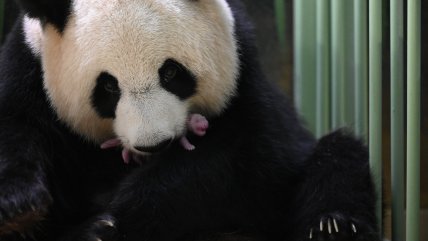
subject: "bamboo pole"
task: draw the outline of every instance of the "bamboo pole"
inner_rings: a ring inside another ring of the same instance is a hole
[[[330,37],[329,0],[318,0],[316,3],[317,14],[316,15],[316,22],[317,34],[316,38],[317,46],[317,95],[316,108],[317,110],[316,115],[317,119],[316,134],[318,138],[325,134],[330,130],[330,87]]]
[[[390,19],[391,26],[390,35],[391,57],[390,61],[391,65],[391,131],[391,167],[392,217],[392,241],[400,241],[405,240],[405,225],[404,200],[405,194],[404,183],[404,173],[405,169],[404,162],[404,102],[404,23],[403,14],[404,16],[403,0],[391,0]]]
[[[294,83],[294,98],[297,108],[307,122],[309,130],[315,132],[316,126],[316,75],[316,46],[315,14],[315,1],[311,0],[294,0]]]
[[[368,29],[367,22],[367,1],[354,0],[354,25],[355,45],[354,49],[355,79],[355,132],[366,139],[368,136],[368,63],[368,43],[367,36]]]
[[[4,40],[5,35],[4,30],[4,22],[5,6],[5,0],[0,0],[0,41]]]
[[[331,12],[332,20],[331,22],[332,26],[331,32],[332,31],[331,51],[332,61],[332,105],[332,127],[337,128],[342,127],[345,123],[346,112],[345,111],[346,102],[345,77],[345,62],[346,64],[345,55],[345,1],[341,0],[331,0],[332,14]]]
[[[369,124],[370,132],[369,137],[370,159],[370,164],[375,180],[376,189],[378,197],[377,208],[377,214],[379,227],[382,227],[382,208],[381,204],[382,196],[382,151],[381,153],[382,147],[382,1],[378,0],[369,1],[369,83]]]
[[[285,8],[285,0],[275,0],[274,2],[276,18],[277,31],[278,37],[280,44],[282,50],[284,50],[286,41],[286,27]]]
[[[420,0],[407,0],[407,15],[407,35],[408,39],[407,54],[407,214],[406,225],[407,229],[406,236],[406,241],[419,241],[420,235],[420,225],[419,221],[420,215],[420,132],[420,85],[421,45],[421,19]]]

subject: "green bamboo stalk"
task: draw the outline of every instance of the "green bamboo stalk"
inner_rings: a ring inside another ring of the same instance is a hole
[[[345,47],[344,52],[345,60],[344,87],[345,105],[344,109],[345,115],[345,125],[349,127],[350,126],[355,126],[355,73],[355,63],[354,50],[355,44],[354,15],[355,13],[353,0],[346,0],[348,1],[343,1],[345,9],[344,27],[345,31]]]
[[[315,132],[316,120],[316,68],[316,47],[315,14],[315,1],[311,0],[294,0],[294,80],[294,98],[296,106],[307,122],[309,130]]]
[[[406,225],[407,229],[406,236],[406,241],[419,241],[420,235],[419,210],[420,212],[420,116],[420,83],[421,79],[420,75],[421,55],[421,19],[420,0],[408,0],[407,13],[407,35],[408,39],[407,54],[407,216]]]
[[[0,40],[1,42],[4,38],[4,21],[5,5],[5,0],[0,0]]]
[[[391,0],[390,18],[391,30],[390,34],[391,56],[390,62],[391,64],[391,135],[391,167],[392,217],[392,241],[400,241],[405,240],[405,227],[404,198],[405,194],[404,183],[404,172],[405,168],[404,163],[404,80],[404,16],[403,0]]]
[[[370,132],[369,136],[370,162],[371,168],[375,179],[376,189],[378,197],[377,208],[377,214],[379,227],[382,227],[382,207],[381,203],[382,195],[382,133],[382,1],[378,0],[369,1],[369,67],[370,65],[369,74],[369,124]]]
[[[345,65],[346,61],[345,56],[345,13],[345,1],[341,0],[331,0],[332,12],[331,14],[332,18],[331,22],[332,24],[332,43],[331,45],[332,65],[332,126],[333,128],[337,128],[342,127],[345,123],[346,112],[345,111],[346,102],[345,77]]]
[[[286,27],[285,8],[285,0],[275,0],[274,2],[276,18],[276,22],[278,37],[281,46],[281,50],[285,48],[286,38]]]
[[[316,119],[316,134],[318,138],[325,134],[330,130],[330,66],[330,37],[329,0],[317,0],[316,3],[317,18],[316,23],[317,34],[316,38],[317,46],[317,98],[316,104],[317,106]]]
[[[355,83],[355,132],[366,139],[368,136],[368,66],[368,47],[367,34],[368,30],[367,23],[367,1],[358,0],[354,0],[354,27],[355,45],[354,49]]]

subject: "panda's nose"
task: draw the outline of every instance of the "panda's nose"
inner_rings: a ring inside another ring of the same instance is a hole
[[[154,153],[159,152],[165,149],[171,144],[173,140],[172,139],[168,139],[168,140],[163,141],[156,145],[152,146],[135,146],[134,148],[139,151],[142,152],[150,153]]]

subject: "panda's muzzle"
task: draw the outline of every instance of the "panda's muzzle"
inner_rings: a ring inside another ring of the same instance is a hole
[[[150,153],[154,153],[159,152],[164,150],[172,143],[173,139],[171,139],[163,141],[156,145],[152,146],[135,146],[134,148],[139,151],[141,152]]]

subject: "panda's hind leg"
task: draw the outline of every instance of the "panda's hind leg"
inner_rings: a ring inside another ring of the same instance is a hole
[[[376,221],[375,209],[376,203],[376,197],[370,171],[367,151],[362,142],[343,131],[336,131],[320,140],[306,164],[305,176],[295,203],[297,212],[296,227],[293,240],[326,240],[347,241],[351,240],[366,241],[374,241],[379,240],[379,233]]]

